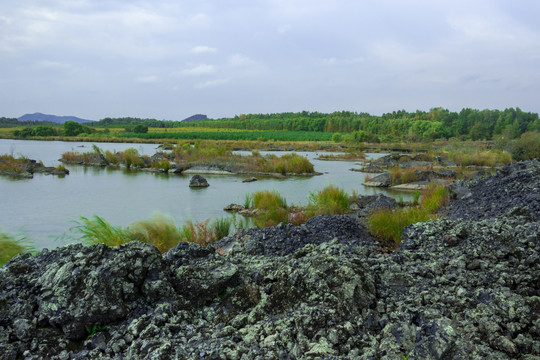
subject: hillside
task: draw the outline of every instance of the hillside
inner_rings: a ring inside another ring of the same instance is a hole
[[[86,123],[93,122],[93,120],[84,119],[73,116],[61,116],[53,115],[38,113],[32,114],[26,114],[18,118],[19,121],[47,121],[62,124],[67,121],[73,121],[79,123]]]

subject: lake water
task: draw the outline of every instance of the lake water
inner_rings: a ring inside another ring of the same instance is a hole
[[[362,186],[366,174],[348,170],[359,165],[354,162],[315,160],[316,154],[297,152],[308,157],[315,166],[315,170],[324,174],[319,176],[282,179],[264,178],[252,183],[242,183],[244,177],[230,176],[203,175],[209,181],[210,187],[196,190],[188,187],[191,175],[185,176],[79,166],[66,166],[71,173],[64,177],[36,174],[33,179],[15,179],[0,175],[0,230],[13,235],[23,235],[30,239],[37,249],[52,248],[74,241],[70,229],[80,217],[101,216],[113,225],[126,226],[136,221],[149,219],[157,213],[169,215],[180,225],[189,220],[198,221],[230,215],[222,210],[229,203],[243,203],[246,195],[261,190],[278,190],[287,200],[288,204],[306,204],[310,192],[315,192],[330,184],[338,186],[350,193],[354,190],[361,194],[374,194],[380,192],[407,200],[413,197],[407,193],[397,193]],[[92,143],[49,141],[29,141],[0,139],[0,154],[22,155],[42,162],[47,166],[57,166],[62,153],[69,151],[92,152]],[[158,145],[148,144],[95,143],[101,148],[117,152],[132,147],[137,149],[141,154],[154,155]],[[279,156],[281,152],[272,152]]]

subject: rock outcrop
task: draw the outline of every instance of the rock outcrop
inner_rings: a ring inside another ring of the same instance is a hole
[[[202,188],[207,187],[210,185],[209,184],[205,178],[199,175],[194,175],[190,180],[189,187],[194,188]]]
[[[270,228],[246,230],[206,247],[183,242],[162,256],[152,245],[134,242],[117,247],[71,245],[32,256],[28,254],[17,256],[0,269],[0,359],[386,359],[537,359],[540,355],[540,225],[536,206],[530,202],[538,197],[538,160],[508,165],[495,175],[459,184],[471,194],[459,197],[447,208],[448,217],[413,225],[405,229],[400,249],[388,255],[379,252],[377,243],[362,224],[350,216],[318,216],[300,226],[282,225]],[[359,200],[359,209],[377,203],[394,206],[384,198]],[[516,209],[521,203],[529,205],[525,212]]]

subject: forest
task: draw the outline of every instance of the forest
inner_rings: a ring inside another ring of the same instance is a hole
[[[179,134],[171,130],[159,132],[159,128],[166,129],[186,127],[212,129],[234,129],[245,134],[253,130],[279,132],[286,131],[302,134],[309,132],[321,134],[312,136],[309,140],[325,140],[334,133],[334,139],[351,140],[356,142],[427,141],[455,138],[462,140],[490,140],[497,136],[509,139],[518,137],[525,132],[540,130],[540,121],[537,113],[525,112],[518,108],[508,108],[504,110],[481,110],[465,108],[458,112],[453,112],[438,106],[428,111],[408,112],[404,110],[395,111],[378,116],[365,113],[342,111],[330,113],[311,112],[305,111],[268,114],[244,114],[229,118],[212,119],[192,121],[174,121],[128,117],[118,118],[105,118],[92,123],[86,123],[83,128],[87,134],[93,129],[124,128],[126,133],[139,133],[138,136],[150,138],[186,138],[187,133]],[[8,118],[0,118],[0,128],[28,125],[51,125],[43,123],[24,124]],[[138,125],[156,129],[151,135],[133,129]],[[243,138],[240,134],[219,134],[220,138],[238,137]],[[212,136],[209,134],[198,134],[192,132],[191,136],[207,138]],[[290,140],[294,134],[285,137]],[[249,137],[257,136],[250,133]]]

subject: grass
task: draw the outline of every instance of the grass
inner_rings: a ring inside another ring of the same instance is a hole
[[[96,215],[91,219],[81,216],[74,229],[80,233],[83,243],[90,245],[103,243],[108,246],[118,246],[126,243],[132,240],[129,231],[112,225],[103,218]]]
[[[507,152],[495,149],[486,150],[486,149],[473,148],[471,149],[466,148],[448,152],[447,157],[459,166],[484,166],[491,167],[500,166],[512,162],[512,155]]]
[[[245,205],[248,204],[248,208],[255,208],[263,211],[254,217],[254,224],[259,227],[263,227],[274,226],[280,223],[288,223],[288,208],[286,200],[275,190],[272,191],[265,190],[259,191],[247,196],[246,197]]]
[[[157,214],[152,218],[148,220],[136,222],[125,228],[114,226],[109,223],[104,219],[98,216],[89,219],[85,217],[81,217],[74,228],[80,235],[81,240],[88,245],[98,244],[102,243],[108,246],[118,246],[131,241],[139,241],[151,244],[157,247],[160,252],[164,253],[182,241],[194,242],[204,246],[209,244],[229,235],[233,219],[228,217],[214,220],[214,221],[207,220],[199,223],[195,223],[191,221],[186,222],[182,227],[178,228],[172,218],[161,214]]]
[[[174,221],[171,217],[160,214],[156,214],[152,219],[144,221],[138,221],[129,226],[129,231],[132,239],[152,244],[158,248],[162,254],[178,244],[181,238],[181,234]]]
[[[29,162],[27,158],[23,156],[16,158],[9,154],[0,155],[0,171],[10,171],[19,173],[24,172],[25,166]]]
[[[441,208],[446,205],[449,201],[449,189],[445,186],[434,183],[431,183],[428,188],[423,191],[420,202],[420,206],[422,207],[430,213],[434,214]]]
[[[446,186],[434,183],[421,193],[419,205],[415,206],[410,206],[393,210],[389,209],[379,209],[374,211],[368,215],[367,222],[368,228],[373,235],[385,240],[391,240],[398,244],[401,240],[401,236],[405,227],[415,223],[437,218],[436,212],[449,201],[449,192]],[[414,198],[418,198],[416,194]]]
[[[213,221],[207,220],[197,223],[190,221],[183,225],[180,231],[180,237],[182,241],[192,242],[197,243],[202,246],[206,246],[229,235],[233,219],[231,218],[222,218]]]
[[[401,237],[403,230],[405,227],[418,222],[424,222],[435,217],[422,207],[407,207],[405,208],[399,208],[395,210],[387,209],[379,209],[370,214],[368,218],[368,228],[372,234],[379,238],[387,240],[392,240],[397,243],[401,242]]]
[[[16,255],[27,252],[34,252],[34,248],[29,244],[25,237],[16,238],[7,234],[0,232],[0,266],[2,266]]]
[[[390,176],[390,180],[393,185],[405,184],[417,181],[417,175],[416,171],[421,169],[417,168],[408,168],[404,169],[399,167],[400,166],[396,166],[388,169]]]
[[[180,143],[172,154],[162,153],[157,158],[146,156],[141,156],[136,149],[132,148],[115,153],[108,151],[103,151],[94,145],[94,151],[85,153],[67,152],[62,155],[62,161],[70,163],[100,163],[103,156],[110,165],[124,164],[128,168],[153,168],[163,170],[167,170],[172,167],[171,162],[188,165],[220,165],[241,172],[293,174],[309,174],[314,173],[314,166],[306,157],[293,153],[278,157],[272,154],[264,157],[255,151],[251,156],[236,155],[229,147],[208,147],[198,142],[193,147],[189,142]]]
[[[342,189],[332,185],[330,185],[315,193],[311,193],[308,199],[309,203],[306,210],[309,218],[310,217],[323,214],[343,214],[347,212],[350,204],[349,195]]]
[[[256,192],[251,195],[252,200],[251,201],[251,207],[264,210],[271,210],[277,208],[282,208],[287,209],[287,203],[285,199],[275,190],[272,191],[264,190]]]

